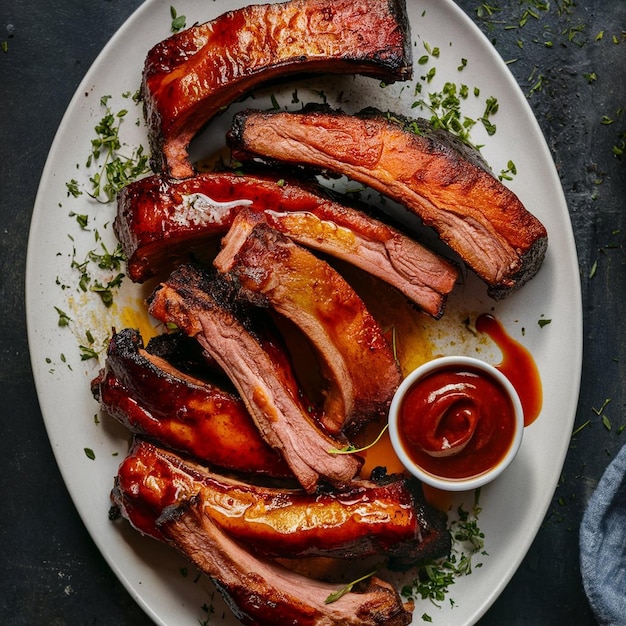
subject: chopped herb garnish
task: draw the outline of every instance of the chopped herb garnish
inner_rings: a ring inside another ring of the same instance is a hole
[[[357,452],[361,452],[366,450],[374,446],[382,437],[388,428],[388,424],[385,425],[374,441],[362,447],[356,447],[352,445],[348,445],[343,448],[339,449],[333,448],[328,451],[331,454],[351,454]]]
[[[103,253],[99,254],[94,251],[88,252],[88,257],[92,262],[96,263],[99,268],[112,271],[120,269],[122,263],[125,259],[120,243],[117,244],[115,250],[111,253],[101,241],[101,246]]]
[[[170,14],[172,19],[171,24],[171,32],[176,33],[185,28],[186,24],[186,15],[178,15],[176,9],[172,6],[170,6]]]
[[[79,214],[72,212],[71,211],[70,216],[71,217],[75,217],[76,220],[79,225],[82,229],[87,229],[88,221],[88,216],[84,214]]]
[[[593,263],[589,273],[589,279],[593,278],[595,275],[597,271],[598,263],[597,258]]]
[[[550,319],[539,319],[538,322],[539,327],[542,328],[550,324],[553,321]]]
[[[533,76],[534,72],[530,76],[534,78],[534,82],[531,87],[527,95],[530,98],[534,93],[542,90],[544,85],[544,78],[542,74],[537,75],[535,79]]]
[[[327,604],[334,603],[346,594],[350,592],[355,585],[373,576],[377,572],[373,571],[349,583],[340,589],[336,592],[332,593],[325,599],[324,603]]]
[[[94,451],[90,448],[85,447],[84,450],[85,455],[91,460],[95,460],[95,455]]]
[[[594,407],[592,407],[592,411],[598,416],[602,415],[603,412],[607,405],[611,402],[611,398],[606,398],[603,403],[599,409],[597,409]]]
[[[468,96],[467,86],[446,82],[440,92],[433,92],[428,94],[428,100],[420,99],[414,102],[412,106],[430,111],[430,122],[434,129],[442,128],[454,134],[467,144],[472,145],[470,138],[470,129],[476,124],[475,120],[463,115],[461,111],[461,101]],[[416,94],[422,90],[416,89]],[[414,132],[419,129],[415,128]]]
[[[148,162],[149,158],[141,145],[133,150],[129,157],[122,154],[122,144],[119,134],[120,124],[129,111],[123,109],[114,114],[109,105],[110,96],[104,96],[100,99],[100,103],[105,109],[105,114],[95,127],[96,137],[91,140],[91,153],[87,159],[86,164],[87,168],[99,167],[89,178],[91,187],[89,195],[100,202],[107,203],[113,201],[118,191],[132,181],[149,171]],[[77,198],[82,193],[76,180],[72,179],[66,186],[69,194]]]
[[[79,189],[77,180],[73,179],[66,183],[67,193],[68,198],[70,196],[75,197],[75,198],[81,196],[83,192]]]
[[[617,142],[612,148],[612,152],[617,158],[621,159],[624,154],[626,150],[626,131],[619,133]]]
[[[483,3],[476,9],[476,13],[478,18],[491,17],[494,13],[503,10],[499,7]]]
[[[80,345],[79,348],[81,355],[81,361],[89,360],[94,358],[97,359],[99,354],[92,348],[84,345]]]
[[[428,599],[437,607],[444,601],[449,591],[450,586],[454,584],[458,577],[471,574],[474,557],[478,554],[486,555],[484,548],[484,535],[478,526],[478,520],[481,510],[479,504],[480,490],[476,490],[474,505],[471,512],[467,511],[461,506],[457,509],[458,519],[450,523],[450,531],[454,542],[448,559],[428,562],[420,568],[419,576],[401,590],[404,597]],[[479,562],[475,567],[481,567]]]
[[[119,287],[125,275],[123,273],[119,273],[105,284],[95,280],[89,290],[98,294],[105,306],[110,307],[113,303],[113,289]]]
[[[511,159],[507,163],[507,168],[502,170],[499,175],[499,180],[512,180],[513,176],[517,174],[517,170],[515,164]]]
[[[55,306],[56,307],[54,307],[59,316],[58,321],[58,326],[63,327],[68,326],[71,319],[68,314],[63,311],[59,308]]]
[[[572,437],[573,437],[579,433],[585,428],[590,425],[591,421],[589,420],[586,421],[572,432]]]

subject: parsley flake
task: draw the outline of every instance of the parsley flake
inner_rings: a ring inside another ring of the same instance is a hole
[[[186,15],[178,15],[176,9],[172,6],[170,6],[170,14],[172,19],[171,24],[171,32],[176,33],[185,28],[186,24]]]

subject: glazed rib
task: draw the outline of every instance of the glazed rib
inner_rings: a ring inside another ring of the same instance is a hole
[[[104,368],[92,383],[92,391],[104,411],[125,425],[130,431],[159,441],[162,445],[194,457],[204,462],[234,471],[281,477],[294,477],[282,457],[261,438],[241,399],[213,384],[181,372],[161,357],[154,356],[145,350],[139,332],[133,329],[124,329],[111,337]]]
[[[218,275],[209,274],[192,266],[181,266],[150,296],[149,311],[154,317],[164,323],[174,323],[189,336],[195,337],[206,352],[216,361],[229,377],[237,389],[264,440],[281,454],[303,487],[308,491],[314,490],[321,478],[335,484],[346,484],[358,473],[362,461],[354,455],[337,455],[329,451],[342,446],[338,441],[323,433],[310,415],[300,396],[300,390],[286,355],[276,343],[268,344],[251,327],[254,321],[235,312],[228,298],[228,289]],[[254,324],[262,318],[261,311],[255,310]]]
[[[245,210],[240,212],[223,241],[222,249],[215,260],[215,266],[238,286],[238,295],[254,304],[271,308],[296,324],[310,340],[320,354],[330,381],[321,421],[329,432],[336,433],[349,426],[356,429],[365,422],[385,415],[394,393],[401,381],[401,373],[391,348],[378,324],[349,284],[328,264],[267,225],[261,217]]]
[[[187,152],[190,141],[205,123],[230,104],[261,84],[295,74],[312,73],[359,73],[391,82],[411,78],[411,53],[408,21],[404,0],[292,0],[284,3],[252,5],[225,13],[213,20],[182,31],[161,42],[149,51],[145,63],[141,90],[155,169],[178,178],[193,175]]]
[[[371,110],[353,116],[319,107],[294,113],[276,111],[264,112],[248,110],[235,115],[229,139],[235,158],[242,160],[258,157],[269,161],[301,165],[338,173],[367,185],[394,199],[419,216],[427,226],[433,227],[439,235],[487,284],[490,295],[497,299],[516,289],[535,275],[543,260],[547,246],[547,233],[541,222],[525,209],[517,196],[487,171],[477,156],[450,134],[440,130],[434,131],[425,120],[411,120]]]
[[[403,605],[399,595],[391,585],[378,578],[371,577],[358,593],[352,592],[342,596],[337,602],[326,603],[327,598],[343,586],[308,578],[270,561],[257,558],[230,538],[209,518],[203,513],[196,497],[175,508],[168,509],[159,520],[159,528],[168,541],[212,579],[235,615],[242,623],[252,626],[275,626],[279,624],[296,624],[304,626],[404,626],[410,623],[412,618],[408,608]]]
[[[364,558],[376,555],[390,557],[404,566],[447,555],[450,545],[449,534],[440,516],[432,511],[425,502],[419,482],[399,476],[385,476],[378,480],[358,480],[341,490],[329,490],[311,495],[300,489],[280,489],[250,484],[220,475],[149,442],[136,439],[130,451],[119,467],[111,500],[127,520],[142,533],[161,538],[155,522],[165,509],[195,495],[201,511],[234,540],[256,554],[266,557],[291,558],[318,556],[346,559]]]
[[[437,319],[442,315],[447,297],[456,282],[458,272],[455,266],[406,235],[369,214],[370,207],[355,208],[317,186],[277,176],[254,174],[241,175],[230,172],[210,172],[179,181],[155,175],[128,184],[118,195],[118,211],[114,223],[114,228],[127,259],[127,273],[134,282],[142,282],[188,257],[190,250],[224,235],[230,227],[234,218],[242,208],[264,213],[269,224],[298,243],[341,259],[394,286],[425,312]]]

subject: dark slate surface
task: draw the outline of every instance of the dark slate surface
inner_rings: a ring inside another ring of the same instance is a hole
[[[623,143],[626,123],[621,107],[626,107],[626,3],[621,0],[550,0],[493,0],[488,3],[458,0],[458,4],[475,20],[507,61],[538,117],[562,179],[577,243],[584,304],[584,368],[576,426],[587,424],[572,440],[560,482],[545,520],[517,574],[480,623],[486,625],[594,624],[594,620],[582,588],[578,563],[578,528],[585,504],[610,459],[626,441],[626,433],[618,430],[626,421],[624,389],[626,377],[625,264],[624,250],[626,181],[626,158],[616,158],[613,147]],[[120,585],[92,543],[69,498],[50,449],[38,405],[29,364],[23,293],[25,259],[29,224],[39,178],[55,132],[73,92],[101,48],[139,2],[135,0],[59,0],[15,0],[0,7],[0,127],[0,205],[3,219],[0,231],[0,379],[2,386],[0,433],[0,496],[3,502],[0,523],[0,624],[149,624],[148,619]],[[613,426],[609,431],[594,410],[610,397],[606,412]]]

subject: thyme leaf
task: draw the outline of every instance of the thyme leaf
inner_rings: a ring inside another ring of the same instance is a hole
[[[324,601],[325,605],[326,604],[334,603],[346,594],[350,592],[355,585],[367,579],[372,577],[377,571],[375,570],[349,583],[337,591],[330,594]]]
[[[58,322],[58,326],[63,327],[68,326],[71,319],[68,314],[59,308],[55,306],[54,308],[58,314],[59,315]]]
[[[335,448],[331,448],[328,452],[331,454],[349,454],[361,452],[366,450],[374,446],[382,437],[388,428],[388,424],[385,424],[383,428],[374,441],[362,447],[356,447],[352,445],[348,445],[340,449]]]
[[[186,15],[178,15],[176,9],[172,6],[170,6],[170,14],[172,19],[171,24],[171,32],[176,33],[185,28],[186,24]]]

